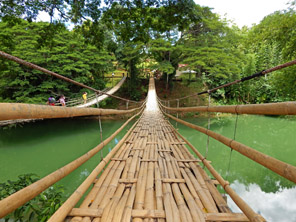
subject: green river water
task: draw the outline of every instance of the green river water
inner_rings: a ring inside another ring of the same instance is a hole
[[[18,175],[26,173],[34,173],[42,177],[65,165],[88,151],[99,143],[99,124],[98,120],[74,119],[59,119],[39,121],[13,127],[0,129],[0,183],[9,180],[16,180]],[[255,211],[260,213],[269,221],[277,222],[296,221],[296,185],[268,170],[233,150],[230,161],[230,148],[210,138],[208,150],[208,158],[220,174],[230,182],[232,187]],[[254,116],[242,115],[238,117],[236,132],[236,140],[264,153],[283,161],[296,166],[296,119],[261,116]],[[66,195],[72,193],[90,173],[100,160],[100,153],[99,153],[58,183],[67,186]],[[211,118],[211,130],[233,139],[236,120],[235,116],[217,117]],[[207,136],[184,126],[178,124],[179,132],[184,136],[205,156],[206,151]],[[123,121],[108,121],[102,121],[103,138],[106,138],[122,125]],[[122,137],[131,125],[130,123],[115,139],[104,148],[104,156],[108,153]],[[207,128],[208,121],[206,117],[191,119],[186,120]],[[228,197],[229,204],[235,213],[240,211]]]

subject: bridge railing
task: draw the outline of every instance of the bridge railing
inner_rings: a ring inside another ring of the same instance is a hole
[[[225,113],[248,114],[271,115],[296,115],[296,102],[273,103],[269,104],[240,105],[232,106],[210,106],[178,108],[174,108],[165,106],[159,101],[160,107],[161,105],[163,111],[166,116],[182,124],[205,134],[233,149],[252,160],[269,169],[287,179],[295,183],[296,183],[296,167],[276,159],[258,151],[246,145],[229,138],[205,128],[198,126],[180,119],[172,115],[167,113],[166,111],[184,112],[220,112]]]
[[[22,189],[0,201],[0,218],[4,217],[26,203],[57,182],[69,174],[80,166],[92,157],[107,145],[111,140],[115,138],[118,133],[122,131],[125,127],[129,123],[139,115],[143,112],[146,103],[145,102],[138,108],[133,110],[132,112],[139,111],[130,118],[118,129],[109,137],[102,142],[94,148],[75,160],[39,180],[32,184]],[[113,114],[121,115],[124,113],[130,113],[132,110],[113,110],[116,111],[123,111],[121,112],[113,112]],[[109,154],[108,157],[104,158],[99,165],[104,167],[108,162]],[[108,110],[92,109],[101,112],[100,116],[101,114]],[[82,109],[75,109],[78,110],[87,110],[88,108]],[[113,155],[115,151],[111,150]],[[74,109],[66,107],[64,108],[70,109]],[[56,110],[61,110],[60,108]],[[0,114],[1,118],[3,116]]]
[[[269,169],[287,179],[295,183],[296,183],[296,167],[276,159],[251,148],[243,144],[207,129],[190,123],[175,117],[167,112],[218,112],[242,114],[278,115],[296,115],[296,102],[288,102],[276,104],[266,104],[244,105],[230,106],[204,107],[190,107],[174,108],[163,105],[160,100],[157,100],[164,115],[182,124],[205,134],[233,149],[252,160]],[[247,217],[252,221],[266,221],[253,211],[244,200],[242,200],[230,186],[229,182],[224,179],[212,166],[208,160],[185,138],[176,130],[173,131],[187,144],[213,176],[219,183],[231,198]],[[173,127],[171,123],[167,120],[171,125]]]

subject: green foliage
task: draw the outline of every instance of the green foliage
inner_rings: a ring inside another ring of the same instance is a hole
[[[187,68],[196,72],[196,78],[202,82],[205,89],[212,88],[233,81],[286,62],[295,59],[296,40],[295,29],[296,24],[295,1],[291,1],[289,10],[275,12],[265,17],[261,23],[250,28],[244,27],[240,29],[235,26],[230,27],[228,20],[221,20],[218,15],[212,12],[210,8],[197,5],[193,0],[177,1],[161,1],[157,0],[147,1],[105,1],[104,7],[98,0],[66,1],[58,0],[40,1],[18,0],[13,1],[5,0],[0,2],[0,48],[4,51],[90,86],[101,89],[106,85],[102,77],[106,73],[114,70],[113,64],[125,68],[131,81],[130,85],[126,92],[131,94],[131,98],[139,98],[141,94],[136,92],[137,79],[144,71],[157,69],[163,76],[169,86],[179,63],[188,64]],[[44,103],[50,94],[64,94],[67,98],[83,91],[80,87],[58,80],[34,70],[19,65],[4,59],[0,59],[0,101],[9,102]],[[231,86],[213,93],[213,97],[224,103],[255,103],[292,100],[296,99],[295,84],[295,74],[296,68],[292,67],[270,74],[265,78],[248,81],[242,84]],[[52,19],[51,24],[42,22],[36,23],[24,21],[20,17],[32,22],[40,11],[48,13]],[[72,31],[68,31],[62,22],[67,20],[79,25]],[[53,11],[61,17],[58,22],[53,20]],[[148,61],[155,61],[148,67],[142,66]],[[192,77],[190,73],[188,86]]]
[[[102,78],[105,73],[113,69],[112,58],[104,48],[100,50],[95,46],[85,43],[83,36],[76,32],[70,31],[60,24],[51,24],[42,22],[36,23],[29,23],[21,20],[21,23],[11,27],[7,22],[0,22],[0,47],[6,52],[16,56],[79,82],[93,87],[98,89],[102,89],[106,86]],[[4,59],[0,59],[0,94],[5,102],[45,103],[50,94],[56,95],[63,94],[68,98],[84,89],[77,86],[44,74],[39,71],[33,70]]]
[[[39,195],[16,210],[12,213],[5,217],[5,221],[9,221],[11,218],[14,221],[47,221],[50,217],[62,204],[63,193],[64,191],[63,187],[55,185],[50,187]],[[0,199],[5,198],[27,186],[35,182],[40,178],[34,174],[26,174],[18,176],[18,180],[14,181],[9,180],[5,183],[0,183]]]

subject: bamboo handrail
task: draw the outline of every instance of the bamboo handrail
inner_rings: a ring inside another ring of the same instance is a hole
[[[175,108],[166,106],[159,103],[161,106],[167,110],[171,111],[184,112],[219,112],[224,113],[243,114],[247,114],[268,115],[296,115],[296,102],[282,102],[280,103],[256,104],[242,105],[236,105],[214,106],[205,106],[189,107]]]
[[[131,121],[142,112],[142,110],[130,118],[118,129],[109,137],[97,146],[80,157],[61,168],[48,175],[32,184],[22,189],[0,201],[0,218],[1,218],[12,212],[27,202],[35,197],[49,187],[69,174],[74,170],[80,166],[92,157],[98,152],[107,144]]]
[[[287,179],[295,183],[296,183],[296,167],[281,161],[262,153],[232,139],[230,139],[224,136],[207,129],[187,122],[183,120],[178,119],[170,114],[164,113],[165,115],[174,120],[184,125],[203,133],[215,139],[229,147],[237,151],[243,155],[265,167],[269,169]]]
[[[63,221],[65,218],[75,206],[96,178],[97,176],[101,171],[107,164],[125,141],[125,140],[132,131],[133,129],[137,124],[139,120],[140,119],[138,119],[129,130],[125,135],[119,142],[112,150],[98,165],[92,172],[85,180],[67,200],[51,217],[48,221],[49,222],[56,222]],[[133,116],[134,117],[139,114],[141,113],[139,111],[139,113]]]
[[[223,188],[242,211],[250,220],[251,221],[256,222],[260,222],[265,221],[262,217],[254,212],[243,199],[241,199],[239,195],[237,195],[235,191],[231,188],[229,183],[223,179],[223,177],[211,166],[210,161],[206,160],[202,155],[200,152],[198,152],[196,148],[185,138],[176,130],[174,128],[170,122],[168,120],[168,122],[172,127],[173,128],[175,133],[184,141],[199,158],[207,168],[214,177],[216,178]]]
[[[118,115],[129,114],[134,112],[140,109],[146,103],[144,102],[141,107],[129,110],[102,109],[96,108],[79,108],[60,106],[38,105],[33,104],[11,103],[0,103],[0,120],[28,119],[34,119],[57,118],[63,118],[83,116],[104,115]]]

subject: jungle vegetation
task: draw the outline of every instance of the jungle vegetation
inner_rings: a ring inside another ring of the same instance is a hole
[[[129,75],[130,93],[135,95],[136,85],[139,77],[143,75],[143,70],[157,70],[163,73],[163,78],[172,81],[179,64],[188,64],[188,68],[196,72],[195,78],[202,82],[206,89],[235,80],[295,59],[296,41],[296,22],[295,1],[291,1],[286,10],[282,11],[277,11],[265,17],[260,23],[249,28],[245,27],[240,28],[226,19],[222,19],[208,7],[202,7],[191,0],[178,1],[174,0],[161,1],[157,0],[113,1],[83,0],[79,1],[63,0],[32,1],[28,0],[2,0],[0,4],[0,49],[8,53],[80,82],[99,89],[103,89],[106,83],[103,77],[105,73],[111,72],[120,67],[126,69]],[[83,89],[39,72],[0,57],[0,102],[45,103],[49,94],[62,94],[71,97],[81,93]],[[267,75],[262,78],[252,80],[216,91],[212,96],[222,104],[243,103],[255,103],[288,101],[296,99],[296,67],[291,67]],[[38,17],[42,12],[50,16],[50,22],[37,22]],[[75,27],[69,29],[69,24]]]

